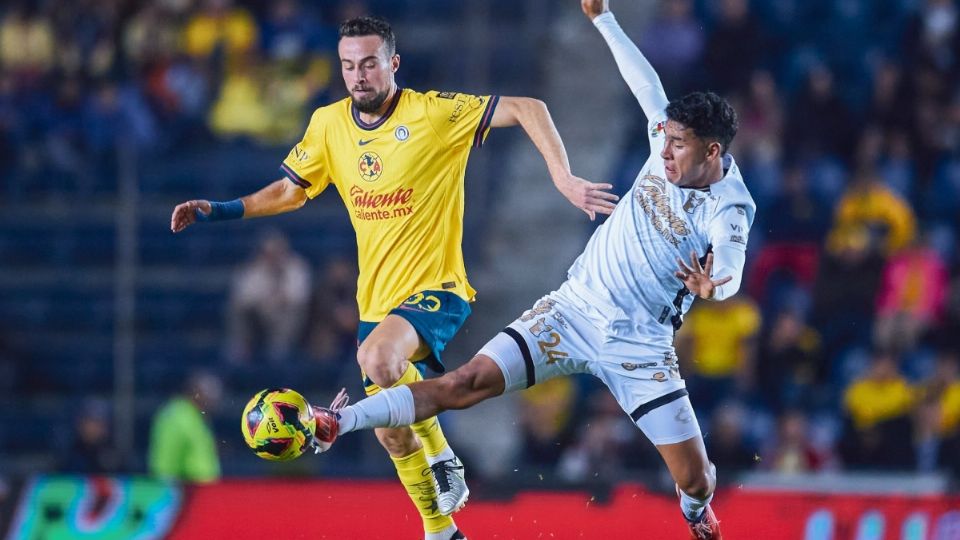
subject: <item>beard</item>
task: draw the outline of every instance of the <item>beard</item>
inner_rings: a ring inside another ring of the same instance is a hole
[[[385,101],[389,93],[389,89],[379,93],[378,93],[364,100],[359,99],[352,95],[354,106],[362,113],[369,114],[376,113]]]

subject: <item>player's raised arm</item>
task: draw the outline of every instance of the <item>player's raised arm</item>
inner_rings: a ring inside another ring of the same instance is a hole
[[[215,221],[233,219],[262,217],[284,213],[299,209],[305,203],[307,196],[305,189],[295,184],[287,178],[283,178],[250,195],[232,201],[224,202],[201,200],[191,200],[175,206],[171,218],[171,231],[177,233],[198,221]]]
[[[585,15],[592,21],[606,41],[612,52],[621,74],[643,109],[648,120],[665,109],[669,102],[656,71],[620,27],[613,14],[609,11],[608,0],[581,0],[581,7]]]
[[[566,150],[545,104],[537,99],[521,97],[501,97],[490,124],[492,128],[520,125],[531,139],[544,158],[555,186],[573,205],[582,210],[594,221],[597,213],[610,215],[613,211],[618,197],[608,191],[614,186],[606,183],[593,183],[572,174]]]

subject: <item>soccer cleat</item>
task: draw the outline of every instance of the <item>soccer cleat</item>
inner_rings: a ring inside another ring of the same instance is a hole
[[[440,514],[447,516],[461,509],[465,504],[469,495],[469,490],[465,481],[464,465],[455,457],[450,459],[437,462],[430,467],[433,474],[435,487],[437,492],[438,510]]]
[[[722,540],[722,535],[720,531],[719,522],[714,513],[708,504],[703,510],[699,519],[692,522],[687,519],[691,539],[696,540]]]
[[[312,408],[316,425],[316,430],[313,445],[314,451],[318,454],[327,451],[335,441],[337,437],[339,429],[339,411],[345,407],[350,401],[345,389],[341,389],[329,407],[321,407],[313,406]]]
[[[684,518],[689,528],[691,540],[722,540],[722,536],[719,525],[719,521],[716,517],[709,504],[703,508],[699,518],[693,521],[687,519],[684,514]],[[676,490],[678,497],[680,496],[680,490],[677,485]]]

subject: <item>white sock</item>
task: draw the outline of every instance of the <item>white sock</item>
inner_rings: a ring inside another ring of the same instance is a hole
[[[696,499],[688,495],[682,491],[680,491],[680,503],[682,511],[688,521],[696,521],[701,517],[703,510],[711,501],[713,497],[713,493],[705,499]]]
[[[396,427],[405,426],[415,422],[415,408],[412,394],[408,386],[399,386],[393,388],[383,389],[378,394],[364,399],[351,406],[346,407],[340,411],[339,434],[364,429],[369,429],[377,427]]]
[[[441,531],[431,533],[429,532],[425,532],[425,540],[450,540],[454,533],[458,530],[454,522],[451,525]]]
[[[434,456],[427,454],[426,457],[429,465],[433,465],[438,462],[453,459],[456,457],[448,443],[440,453]]]

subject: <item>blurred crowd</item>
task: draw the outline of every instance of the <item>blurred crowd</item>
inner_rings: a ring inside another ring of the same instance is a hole
[[[286,0],[236,3],[232,0],[115,0],[47,1],[13,0],[0,8],[0,160],[6,164],[0,175],[10,187],[26,184],[25,179],[52,178],[81,196],[105,187],[99,184],[121,144],[127,149],[158,156],[209,139],[245,139],[267,144],[290,143],[300,136],[310,110],[329,100],[330,89],[338,93],[335,56],[338,20],[366,9],[361,3]]]

